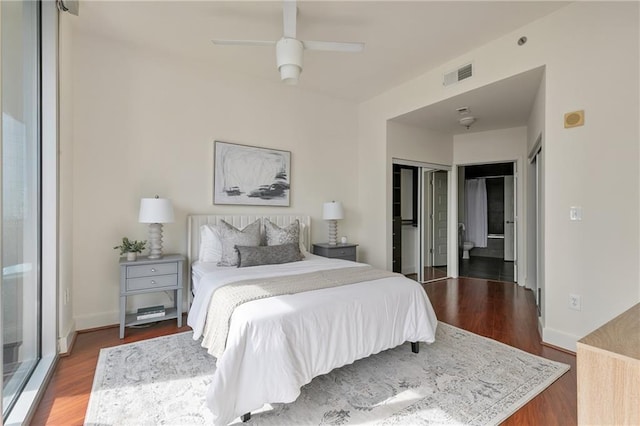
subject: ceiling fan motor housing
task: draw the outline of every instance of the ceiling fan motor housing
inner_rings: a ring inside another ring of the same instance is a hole
[[[284,83],[293,85],[297,83],[300,74],[302,70],[302,66],[304,46],[302,42],[298,40],[290,38],[281,38],[276,45],[276,51],[277,67],[281,74],[281,78]]]

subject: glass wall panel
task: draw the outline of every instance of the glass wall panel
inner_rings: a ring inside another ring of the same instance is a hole
[[[39,1],[1,1],[2,82],[2,303],[3,385],[3,417],[9,411],[40,358],[40,199],[40,131],[39,11]]]

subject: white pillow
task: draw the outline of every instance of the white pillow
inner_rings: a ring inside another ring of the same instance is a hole
[[[306,248],[307,238],[308,238],[306,229],[307,225],[303,223],[299,223],[300,230],[299,237],[299,244],[301,252],[303,256],[307,254],[308,252]]]
[[[222,252],[222,245],[220,239],[220,234],[218,226],[211,224],[206,224],[201,226],[200,233],[200,239],[199,262],[218,262],[221,260]]]

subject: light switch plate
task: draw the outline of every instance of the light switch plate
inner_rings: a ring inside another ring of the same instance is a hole
[[[573,221],[581,221],[582,219],[582,208],[578,206],[574,206],[570,207],[570,220]]]

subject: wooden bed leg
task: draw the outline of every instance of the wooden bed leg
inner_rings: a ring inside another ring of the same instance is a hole
[[[240,417],[242,422],[246,422],[250,420],[251,418],[251,413],[249,412],[247,413],[246,413]]]
[[[413,353],[419,353],[419,342],[411,342],[411,349]]]

